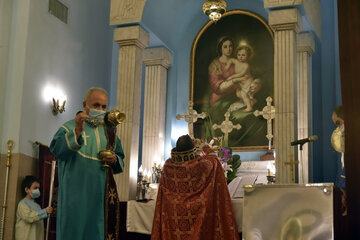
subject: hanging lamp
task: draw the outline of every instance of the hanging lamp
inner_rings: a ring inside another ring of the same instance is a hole
[[[203,11],[212,21],[217,22],[226,11],[227,7],[225,0],[206,0],[203,5]]]

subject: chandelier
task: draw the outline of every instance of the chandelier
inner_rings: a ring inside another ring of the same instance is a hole
[[[211,20],[215,22],[219,20],[224,13],[226,12],[227,6],[225,0],[206,0],[203,5],[203,11]]]

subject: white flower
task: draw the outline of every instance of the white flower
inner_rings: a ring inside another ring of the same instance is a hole
[[[222,166],[225,172],[226,170],[226,172],[229,171],[233,171],[232,166],[233,165],[230,165],[225,162],[221,164],[223,165]]]

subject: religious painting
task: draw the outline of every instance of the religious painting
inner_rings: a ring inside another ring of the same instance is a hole
[[[226,145],[230,147],[235,151],[248,151],[265,150],[270,146],[267,137],[267,121],[261,116],[254,116],[255,110],[262,111],[267,104],[266,98],[270,96],[273,100],[274,88],[274,52],[273,33],[264,19],[253,13],[241,10],[228,11],[218,22],[208,22],[200,31],[194,41],[191,54],[190,91],[190,99],[194,104],[193,108],[199,113],[205,112],[208,116],[204,119],[199,119],[194,125],[194,137],[209,141],[215,137],[223,137],[226,141]]]

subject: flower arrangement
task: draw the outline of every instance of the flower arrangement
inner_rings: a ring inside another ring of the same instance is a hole
[[[210,145],[214,147],[216,149],[218,149],[218,155],[223,166],[226,178],[228,183],[232,181],[236,176],[237,171],[241,164],[240,156],[237,154],[232,154],[232,149],[224,145],[223,137],[217,137],[212,140],[211,139]]]

